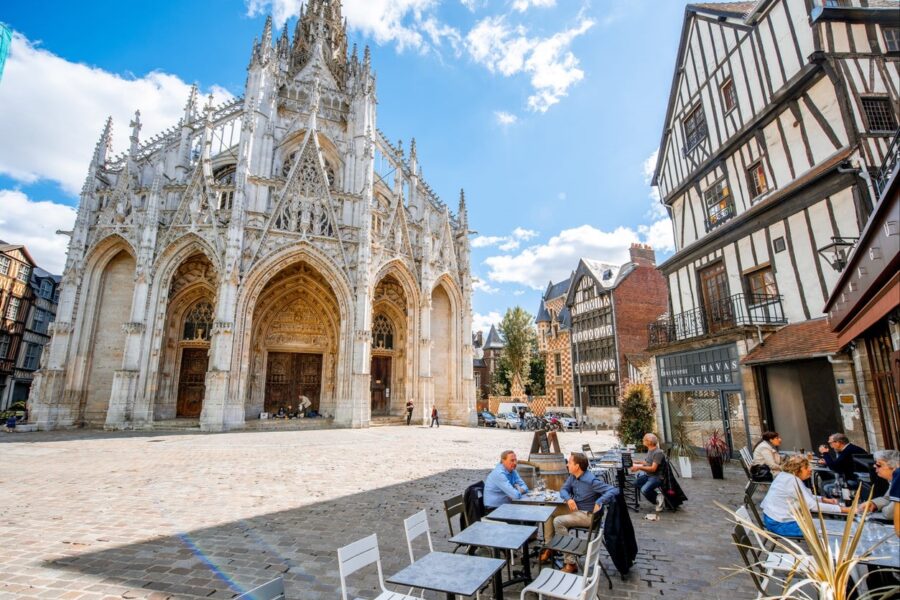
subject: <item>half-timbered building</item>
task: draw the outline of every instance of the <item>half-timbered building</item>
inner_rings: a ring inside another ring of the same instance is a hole
[[[669,285],[669,314],[650,328],[650,346],[655,357],[655,392],[663,409],[661,428],[671,440],[673,430],[684,431],[698,446],[709,429],[724,427],[735,450],[768,429],[778,429],[788,447],[810,448],[834,431],[845,431],[856,443],[871,445],[860,415],[869,414],[868,399],[859,392],[851,360],[842,353],[824,318],[824,306],[839,277],[822,250],[834,242],[858,237],[875,201],[870,173],[881,165],[898,124],[898,2],[894,0],[761,0],[687,5],[654,178],[674,226],[676,253],[660,267]]]
[[[31,418],[41,429],[83,424],[116,428],[148,428],[183,418],[211,431],[235,429],[281,409],[294,414],[303,395],[310,403],[308,410],[344,426],[365,427],[375,418],[402,415],[408,399],[415,403],[415,419],[424,419],[434,404],[445,421],[474,424],[468,224],[463,194],[455,215],[422,178],[414,139],[405,153],[402,143],[389,141],[376,125],[376,84],[369,49],[350,51],[339,0],[308,0],[291,36],[286,27],[278,37],[268,19],[259,42],[252,44],[244,95],[217,107],[191,93],[178,125],[142,142],[139,112],[131,123],[130,150],[120,157],[110,157],[111,125],[107,123],[88,170],[69,247],[57,319],[46,362],[37,375],[30,398]]]
[[[18,367],[20,350],[23,346],[26,324],[34,299],[33,291],[30,285],[30,278],[36,264],[25,246],[16,244],[8,244],[0,239],[0,410],[5,410],[28,389],[23,383],[23,374]]]

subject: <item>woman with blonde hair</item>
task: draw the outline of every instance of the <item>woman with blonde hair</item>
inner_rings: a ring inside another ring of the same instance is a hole
[[[796,455],[787,458],[781,465],[781,472],[775,477],[769,490],[760,506],[763,511],[763,519],[765,528],[773,533],[787,537],[802,537],[802,533],[791,512],[791,507],[803,501],[811,511],[817,511],[825,505],[838,505],[838,500],[814,496],[804,484],[813,473],[807,457]],[[834,506],[829,512],[849,512],[848,508],[841,506]]]

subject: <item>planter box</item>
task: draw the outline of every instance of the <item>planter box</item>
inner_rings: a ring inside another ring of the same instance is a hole
[[[679,456],[677,459],[678,461],[678,469],[681,474],[681,478],[692,478],[692,471],[690,459],[686,457]]]

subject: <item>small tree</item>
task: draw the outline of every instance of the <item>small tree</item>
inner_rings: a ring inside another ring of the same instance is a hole
[[[647,450],[642,445],[643,436],[647,433],[655,429],[654,403],[652,402],[650,389],[648,385],[639,383],[630,383],[624,388],[619,402],[620,418],[617,434],[622,444],[635,444],[639,451]]]
[[[517,306],[507,310],[499,325],[500,332],[503,336],[505,345],[501,352],[500,359],[501,366],[506,370],[510,381],[512,381],[517,373],[523,388],[531,384],[529,368],[536,337],[533,317],[523,308]]]
[[[545,361],[543,356],[538,352],[536,336],[533,340],[531,357],[529,363],[529,374],[530,384],[526,389],[527,393],[533,396],[541,396],[545,394]]]
[[[501,360],[492,374],[491,389],[491,394],[498,396],[509,396],[511,380],[508,370],[502,362]]]

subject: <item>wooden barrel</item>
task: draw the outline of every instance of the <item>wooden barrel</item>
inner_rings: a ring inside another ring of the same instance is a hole
[[[565,455],[560,453],[545,453],[543,454],[533,453],[529,455],[529,459],[526,464],[533,466],[538,470],[537,476],[545,482],[547,488],[555,491],[559,491],[569,475],[567,470]]]

